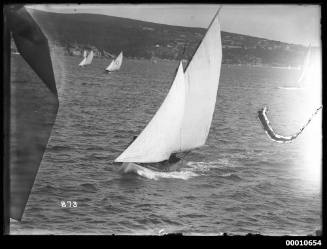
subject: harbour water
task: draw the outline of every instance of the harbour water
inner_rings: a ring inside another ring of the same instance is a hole
[[[275,130],[281,135],[292,135],[302,126],[321,103],[319,94],[313,97],[307,91],[283,89],[283,86],[293,86],[300,74],[300,70],[238,65],[222,65],[215,112],[206,146],[193,151],[185,158],[186,162],[181,171],[169,173],[121,174],[112,162],[126,147],[135,135],[139,134],[155,113],[166,96],[178,65],[177,61],[158,61],[125,59],[120,71],[110,74],[103,73],[110,60],[95,58],[92,64],[84,68],[78,67],[80,57],[58,56],[53,58],[60,105],[56,121],[23,217],[22,222],[11,221],[11,234],[157,234],[179,232],[185,234],[217,235],[223,233],[239,234],[256,233],[267,235],[304,235],[311,234],[321,227],[322,202],[321,189],[321,115],[321,111],[298,138],[289,144],[279,144],[270,140],[262,128],[256,112],[266,104],[269,110],[268,115]],[[31,72],[28,66],[19,55],[12,55],[12,84],[24,84],[22,80],[29,81],[38,80]],[[77,207],[61,207],[61,201],[77,201]]]

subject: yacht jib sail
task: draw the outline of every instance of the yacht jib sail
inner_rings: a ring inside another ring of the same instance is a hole
[[[152,119],[146,127],[127,149],[114,161],[119,162],[137,162],[141,163],[154,162],[159,162],[168,159],[171,153],[180,150],[180,142],[181,128],[184,109],[185,95],[186,91],[184,81],[184,76],[181,62],[180,64],[171,88],[166,98]]]
[[[80,62],[79,66],[85,66],[91,64],[94,56],[94,54],[92,50],[87,54],[87,56],[85,56],[86,54],[86,51],[84,51],[84,55],[83,53],[84,59]]]
[[[121,67],[123,59],[123,52],[119,52],[121,53],[113,60],[112,61],[109,65],[105,70],[109,72],[118,71]]]
[[[218,10],[205,35],[184,73],[182,62],[180,63],[173,82],[166,98],[152,119],[141,133],[114,162],[154,163],[166,160],[174,153],[187,151],[204,145],[208,136],[215,106],[220,74],[222,55],[221,35],[218,17]]]

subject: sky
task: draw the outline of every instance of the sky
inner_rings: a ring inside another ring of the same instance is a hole
[[[263,4],[259,5],[239,4],[224,4],[220,12],[221,29],[224,31],[253,36],[290,43],[304,45],[321,46],[320,24],[321,12],[319,5],[273,5]],[[192,27],[200,27],[207,28],[210,22],[220,5],[206,4],[84,4],[78,5],[74,4],[40,4],[38,5],[27,5],[26,7],[52,12],[65,13],[89,13],[109,15],[165,24]]]

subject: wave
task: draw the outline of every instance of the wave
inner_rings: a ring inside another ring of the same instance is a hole
[[[46,194],[56,194],[58,190],[58,187],[56,187],[48,184],[46,185],[41,187],[35,190],[37,193]]]
[[[182,170],[180,171],[166,172],[162,172],[154,171],[150,169],[143,167],[133,163],[129,163],[125,165],[124,165],[120,168],[119,172],[125,174],[134,174],[153,180],[157,180],[161,178],[167,178],[178,179],[187,180],[193,177],[197,176],[197,174],[191,171],[186,171]]]
[[[219,177],[222,177],[234,180],[241,180],[241,178],[235,174],[234,175],[235,169],[231,165],[228,159],[221,159],[221,160],[210,162],[196,162],[190,161],[185,164],[178,171],[166,172],[161,172],[152,170],[138,165],[133,163],[126,164],[119,169],[119,172],[125,174],[135,174],[149,179],[156,180],[163,178],[180,179],[187,180],[196,176],[205,175],[208,171],[216,169],[220,174],[216,175]]]
[[[178,179],[187,180],[195,176],[197,176],[197,174],[189,171],[169,172],[159,172],[146,169],[147,170],[138,170],[135,172],[139,175],[149,179],[157,180],[161,178],[169,178]]]
[[[14,228],[16,229],[11,229],[10,234],[13,235],[68,235],[93,235],[102,234],[99,232],[76,232],[76,228],[74,231],[60,230],[56,229],[56,230],[47,229],[35,228]]]
[[[56,146],[48,146],[47,150],[48,148],[48,150],[57,152],[60,151],[65,151],[70,150],[72,149],[68,146],[54,145]]]
[[[291,90],[304,90],[307,88],[301,87],[278,87],[278,89]]]
[[[235,170],[234,168],[238,167],[239,165],[234,162],[232,162],[227,158],[224,158],[220,159],[216,160],[218,161],[204,162],[199,161],[201,162],[188,161],[186,165],[194,171],[204,172],[209,171],[213,169],[218,169],[225,172],[227,171],[234,172]]]
[[[98,190],[95,184],[87,183],[83,183],[85,184],[80,184],[80,186],[83,191],[90,192],[96,192]]]
[[[227,173],[227,174],[218,175],[218,177],[220,177],[230,180],[236,181],[240,181],[243,179],[236,174],[231,173]]]
[[[193,219],[198,218],[202,218],[207,216],[203,214],[191,213],[192,214],[187,214],[179,215],[179,218],[195,218]]]
[[[188,161],[186,165],[192,170],[195,171],[205,172],[208,171],[212,169],[220,168],[223,166],[216,162],[196,162],[190,161],[189,163]]]
[[[227,160],[223,159],[218,161],[212,162],[188,162],[188,164],[187,164],[190,168],[189,170],[197,172],[203,175],[209,171],[215,170],[216,173],[213,175],[216,177],[222,178],[235,181],[239,181],[243,179],[234,173],[237,171],[233,168],[237,166],[231,166],[231,163]]]

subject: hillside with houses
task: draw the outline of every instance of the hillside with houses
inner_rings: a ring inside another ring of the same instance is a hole
[[[172,60],[190,60],[206,31],[204,28],[195,28],[167,25],[140,21],[124,18],[92,14],[66,14],[52,13],[35,10],[30,10],[33,16],[38,22],[49,38],[50,47],[58,52],[68,56],[82,56],[83,51],[92,49],[96,57],[104,57],[111,58],[117,56],[120,51],[123,51],[125,57],[130,58],[151,59],[156,58]],[[255,37],[227,32],[222,31],[223,59],[223,64],[244,64],[259,65],[288,66],[297,67],[301,65],[307,49],[305,46],[291,44]]]

